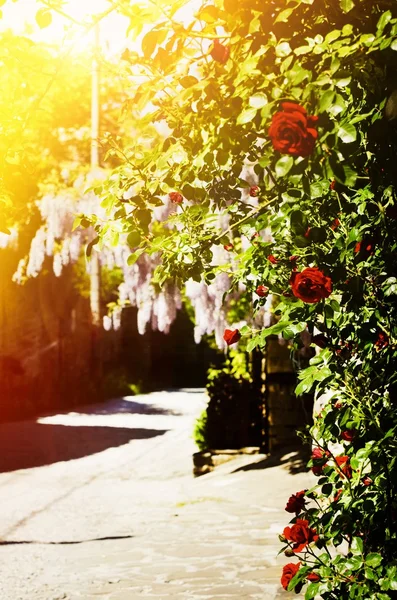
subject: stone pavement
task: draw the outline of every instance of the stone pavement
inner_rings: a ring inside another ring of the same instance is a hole
[[[81,409],[75,413],[54,415],[34,421],[0,425],[0,501],[2,508],[0,523],[0,600],[124,600],[147,599],[268,600],[297,598],[295,594],[284,593],[279,583],[282,564],[292,560],[277,555],[280,545],[277,537],[289,519],[283,508],[290,494],[313,484],[311,475],[303,472],[293,475],[289,473],[296,457],[240,456],[197,479],[192,478],[192,453],[195,449],[191,436],[192,424],[205,403],[205,396],[197,390],[182,390],[127,398]]]

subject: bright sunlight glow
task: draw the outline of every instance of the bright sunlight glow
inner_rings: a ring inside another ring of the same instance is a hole
[[[19,0],[15,2],[8,2],[2,7],[3,17],[0,21],[0,32],[9,29],[18,34],[28,34],[34,41],[60,45],[71,42],[75,45],[77,52],[92,44],[92,33],[84,34],[84,26],[92,21],[92,17],[109,9],[111,5],[108,0],[67,0],[63,7],[63,11],[70,19],[52,10],[52,22],[50,26],[42,29],[37,25],[35,18],[37,11],[44,6],[35,0]],[[113,10],[101,23],[101,33],[102,49],[114,53],[120,51],[125,45],[125,32],[128,26],[128,20]]]

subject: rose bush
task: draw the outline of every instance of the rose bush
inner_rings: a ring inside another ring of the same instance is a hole
[[[125,70],[137,85],[125,108],[139,113],[142,131],[154,122],[166,123],[169,133],[161,143],[120,149],[128,159],[99,190],[111,218],[105,225],[91,217],[103,244],[115,234],[139,233],[140,244],[128,259],[131,265],[145,252],[162,259],[155,273],[156,286],[172,281],[181,285],[189,279],[210,283],[220,273],[229,274],[232,286],[228,293],[243,289],[254,314],[263,308],[267,297],[252,293],[263,285],[273,297],[276,322],[265,327],[230,329],[225,343],[234,344],[240,335],[247,339],[247,351],[265,347],[268,336],[281,335],[295,351],[302,349],[302,333],[312,337],[313,353],[309,366],[300,372],[296,395],[312,392],[325,398],[322,411],[304,437],[315,447],[308,465],[317,476],[315,485],[305,493],[305,504],[290,503],[298,509],[281,539],[288,557],[299,553],[299,563],[283,567],[282,587],[298,591],[304,586],[306,600],[319,596],[325,600],[355,599],[388,600],[397,594],[397,411],[397,274],[396,265],[397,237],[396,216],[397,208],[396,135],[397,9],[394,1],[370,2],[366,0],[293,0],[261,2],[257,0],[223,0],[202,4],[191,24],[177,22],[176,11],[164,9],[152,29],[143,35],[141,55],[131,56]],[[163,198],[178,189],[184,200],[161,228],[154,215]],[[133,186],[136,192],[126,211],[124,192]],[[260,188],[256,196],[249,193],[253,186]],[[227,257],[217,260],[226,247]],[[131,28],[138,28],[136,14]]]

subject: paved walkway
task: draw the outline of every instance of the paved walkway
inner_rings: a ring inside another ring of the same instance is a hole
[[[280,546],[277,536],[289,519],[283,508],[290,494],[312,484],[311,475],[304,473],[290,475],[285,456],[281,465],[277,459],[269,461],[262,455],[239,457],[217,468],[214,472],[196,479],[192,477],[192,453],[195,449],[191,436],[192,424],[205,403],[205,396],[196,390],[182,390],[127,398],[81,409],[76,413],[54,415],[34,421],[0,425],[0,600],[123,600],[148,599],[221,600],[234,599],[267,600],[297,598],[281,590],[279,583],[281,565],[291,559],[276,556]]]

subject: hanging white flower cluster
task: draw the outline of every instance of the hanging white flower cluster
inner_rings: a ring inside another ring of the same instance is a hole
[[[100,209],[98,200],[93,192],[83,193],[88,183],[86,177],[80,176],[72,187],[59,194],[47,194],[37,203],[44,223],[37,231],[31,243],[29,256],[21,261],[14,276],[14,281],[21,282],[27,277],[36,277],[42,270],[46,257],[52,257],[54,274],[59,277],[64,267],[77,261],[85,244],[93,239],[94,231],[78,228],[72,231],[75,214],[89,215],[94,213],[105,218],[105,212]],[[122,268],[124,282],[119,287],[119,302],[103,320],[104,330],[116,329],[120,328],[122,308],[128,304],[137,307],[137,324],[139,333],[144,334],[148,327],[167,334],[182,305],[181,291],[174,285],[168,283],[161,289],[157,289],[152,282],[154,270],[160,263],[160,256],[143,254],[139,258],[133,265],[128,265],[127,260],[131,250],[121,235],[121,242],[115,247],[104,247],[99,256],[101,264],[109,269],[116,267]],[[228,294],[226,303],[224,299],[231,286],[231,278],[227,272],[219,272],[211,283],[188,281],[185,290],[186,296],[190,301],[194,311],[195,322],[194,335],[197,344],[205,334],[215,334],[216,343],[220,349],[226,348],[223,338],[224,330],[229,326],[240,327],[246,323],[231,324],[227,322],[227,314],[230,300],[236,300],[246,290],[241,288]],[[158,221],[165,221],[174,213],[180,210],[167,196],[163,201],[163,205],[154,209],[154,218]],[[231,254],[221,246],[215,244],[212,248],[213,258],[212,265],[220,267],[231,263]],[[217,225],[218,230],[226,231],[229,225],[229,215],[220,213]],[[268,319],[269,309],[265,308],[255,315],[255,323]],[[246,195],[244,199],[248,202],[257,200]],[[87,273],[91,263],[87,260]]]

